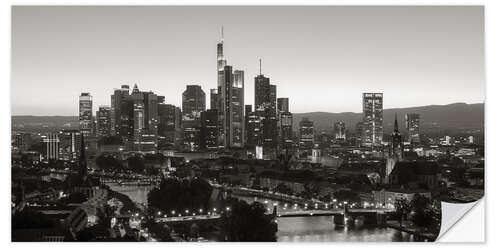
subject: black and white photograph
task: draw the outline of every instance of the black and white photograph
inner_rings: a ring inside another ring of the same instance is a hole
[[[5,181],[10,182],[11,242],[434,242],[442,232],[443,204],[468,204],[483,199],[485,187],[485,6],[362,6],[173,6],[102,6],[12,5],[11,10],[10,65],[10,175]]]

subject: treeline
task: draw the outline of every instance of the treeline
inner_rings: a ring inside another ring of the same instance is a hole
[[[160,183],[159,187],[152,189],[148,194],[148,206],[153,207],[159,210],[170,213],[172,211],[185,212],[185,210],[194,211],[202,209],[206,212],[209,207],[209,202],[212,191],[212,187],[206,180],[198,178],[188,179],[166,178]]]

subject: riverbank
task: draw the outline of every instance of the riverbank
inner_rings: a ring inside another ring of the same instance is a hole
[[[401,228],[399,221],[388,221],[386,225],[387,227],[402,231],[403,232],[411,234],[417,237],[417,241],[435,241],[437,237],[439,232],[432,232],[428,230],[426,230],[422,228],[410,225],[410,223],[406,221],[401,224],[403,225]]]

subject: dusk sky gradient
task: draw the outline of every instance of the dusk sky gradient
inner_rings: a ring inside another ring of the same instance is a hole
[[[224,26],[224,51],[228,64],[245,71],[245,104],[254,104],[254,78],[259,72],[259,58],[262,58],[262,71],[277,87],[277,96],[290,98],[290,111],[296,113],[317,111],[334,112],[361,112],[361,97],[363,92],[384,92],[384,108],[408,107],[459,102],[480,103],[485,99],[484,28],[484,11],[483,7],[282,7],[75,7],[35,7],[12,7],[12,46],[11,115],[78,115],[78,97],[81,92],[90,92],[94,100],[94,110],[100,105],[110,105],[110,94],[122,84],[138,84],[140,90],[151,90],[166,97],[166,102],[180,106],[182,93],[188,84],[200,84],[207,95],[208,108],[210,88],[216,88],[216,45],[220,38],[220,27]]]

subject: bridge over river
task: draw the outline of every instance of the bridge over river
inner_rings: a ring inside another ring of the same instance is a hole
[[[353,222],[357,219],[363,219],[365,224],[376,225],[384,225],[386,222],[387,214],[393,212],[392,210],[384,209],[350,209],[318,210],[298,210],[277,212],[276,207],[273,212],[267,214],[276,218],[297,217],[324,216],[333,216],[333,223],[336,225],[344,225]],[[221,218],[221,213],[215,213],[213,214],[187,215],[169,216],[165,215],[162,217],[158,217],[154,220],[158,223],[172,224],[201,223],[217,223]]]

